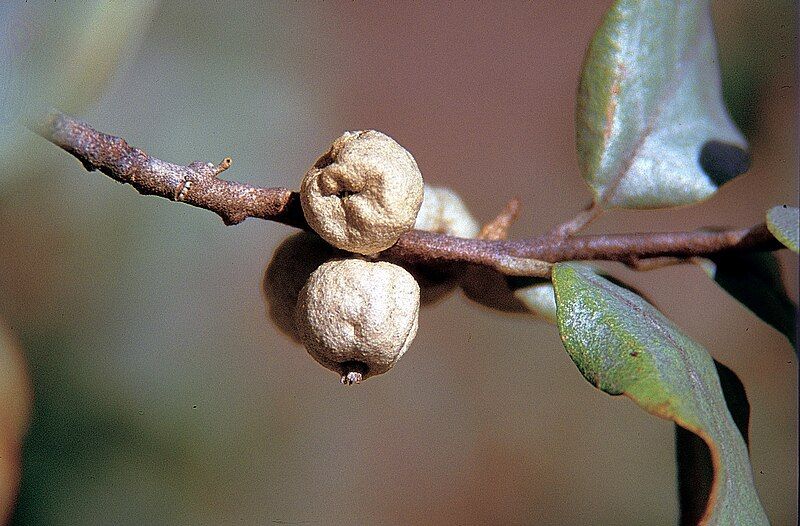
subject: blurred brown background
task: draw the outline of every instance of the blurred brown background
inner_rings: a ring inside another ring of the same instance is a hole
[[[273,250],[291,229],[254,220],[229,228],[208,212],[144,196],[82,167],[72,157],[26,131],[9,127],[0,143],[0,317],[22,343],[35,391],[33,418],[24,450],[22,487],[14,524],[676,524],[677,508],[672,425],[642,412],[627,399],[606,396],[584,381],[560,344],[557,330],[541,321],[491,312],[456,295],[421,313],[419,334],[410,351],[390,373],[347,390],[267,321],[259,283]],[[3,54],[14,66],[6,84],[23,87],[160,158],[177,162],[235,160],[226,177],[265,186],[296,187],[304,171],[342,130],[373,128],[387,132],[414,154],[428,183],[450,186],[462,195],[478,217],[487,220],[513,195],[524,201],[516,236],[540,234],[585,206],[591,195],[578,173],[574,135],[574,99],[583,52],[609,1],[574,2],[367,3],[202,2],[52,4],[12,2],[3,7]],[[752,145],[753,169],[705,204],[679,210],[609,213],[591,228],[596,233],[755,225],[774,204],[798,205],[797,26],[795,2],[715,2],[726,100]],[[773,524],[797,524],[797,362],[788,343],[694,268],[672,268],[641,274],[609,267],[649,294],[666,314],[742,378],[752,405],[751,448],[757,488]],[[792,298],[797,298],[797,257],[780,254]]]

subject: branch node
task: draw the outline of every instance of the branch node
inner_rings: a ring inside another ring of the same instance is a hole
[[[552,273],[552,264],[547,262],[531,258],[519,257],[507,255],[503,255],[495,258],[492,265],[495,269],[503,274],[511,276],[530,276],[535,277],[550,278]]]
[[[246,213],[230,213],[232,214],[221,215],[223,222],[226,226],[230,226],[238,224],[244,221],[248,216]]]
[[[176,189],[175,196],[174,200],[180,202],[184,201],[193,183],[191,180],[185,180],[180,183]]]

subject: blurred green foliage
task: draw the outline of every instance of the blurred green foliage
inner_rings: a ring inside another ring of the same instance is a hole
[[[148,26],[157,5],[156,0],[94,0],[82,2],[41,2],[7,3],[0,7],[0,17],[5,21],[0,28],[0,41],[4,42],[0,53],[4,74],[0,83],[2,90],[0,121],[4,125],[0,130],[0,160],[5,165],[14,165],[20,151],[27,149],[29,136],[19,133],[19,124],[50,108],[56,108],[72,114],[82,113],[100,97],[119,64],[130,57]],[[3,170],[0,179],[18,175],[19,171]]]

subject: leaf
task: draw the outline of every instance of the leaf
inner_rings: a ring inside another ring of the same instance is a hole
[[[782,279],[778,262],[773,253],[733,253],[712,258],[715,268],[710,274],[720,286],[765,322],[786,336],[792,345],[797,350],[796,329],[797,307],[787,295]]]
[[[618,0],[606,14],[591,42],[584,62],[579,88],[576,121],[578,152],[583,176],[595,192],[595,204],[605,207],[640,208],[659,208],[693,203],[710,197],[721,185],[747,170],[750,162],[746,142],[727,114],[721,95],[717,55],[708,0]]]
[[[767,212],[766,219],[767,226],[770,232],[783,244],[788,248],[798,254],[800,243],[800,209],[783,205],[774,207]]]
[[[705,511],[713,482],[713,463],[710,450],[706,444],[700,437],[675,424],[675,442],[680,510],[680,526],[698,524]],[[743,384],[732,370],[715,360],[714,362],[719,378],[726,404],[746,444],[748,443],[750,407]]]
[[[519,282],[512,285],[513,295],[518,300],[533,314],[552,324],[556,324],[556,304],[552,281],[540,278],[528,278],[528,282],[522,282],[522,278],[516,278]]]
[[[515,277],[508,277],[507,280],[515,298],[532,313],[550,323],[557,325],[555,292],[551,281],[543,278]],[[588,271],[602,276],[613,283],[643,297],[645,296],[633,287],[591,265],[574,262],[572,266],[580,266]]]
[[[613,395],[625,394],[641,407],[652,414],[672,421],[702,438],[711,452],[715,470],[714,482],[702,524],[767,524],[768,520],[756,493],[746,445],[727,407],[712,358],[705,349],[680,332],[668,319],[637,295],[580,266],[561,263],[553,267],[553,281],[557,305],[557,320],[562,340],[569,354],[586,379],[603,391]]]

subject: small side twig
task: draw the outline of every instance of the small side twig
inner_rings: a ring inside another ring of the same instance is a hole
[[[559,234],[517,241],[504,239],[517,211],[518,202],[512,201],[498,217],[487,226],[487,236],[498,239],[463,239],[441,234],[419,231],[406,232],[385,254],[398,261],[417,262],[458,262],[484,265],[509,275],[549,276],[550,263],[580,260],[606,260],[644,266],[647,259],[705,257],[726,252],[778,250],[783,247],[762,223],[751,228],[717,231],[593,235],[571,236],[598,215],[597,209],[591,208],[558,230]],[[185,166],[166,162],[150,156],[140,149],[132,147],[123,139],[100,132],[72,117],[57,113],[41,121],[35,128],[40,135],[76,157],[89,171],[98,170],[119,182],[129,184],[142,194],[155,195],[214,211],[230,226],[250,217],[270,220],[303,229],[309,229],[302,212],[298,194],[285,188],[262,188],[220,179],[219,175],[231,166],[229,157],[218,164],[195,162]]]
[[[516,221],[519,212],[520,202],[518,198],[513,198],[508,202],[503,210],[491,221],[485,224],[478,235],[478,239],[493,240],[497,240],[508,239],[509,230],[512,224]]]
[[[573,235],[581,231],[602,214],[604,209],[596,203],[592,202],[581,212],[571,219],[555,227],[550,231],[549,235],[556,239],[562,239]]]

